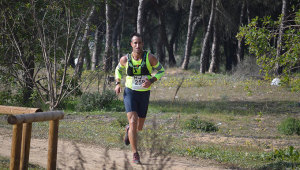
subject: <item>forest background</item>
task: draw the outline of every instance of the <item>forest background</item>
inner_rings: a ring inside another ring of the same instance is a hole
[[[108,106],[113,108],[117,112],[123,112],[122,104],[112,91],[113,71],[121,56],[131,52],[130,41],[130,36],[134,31],[142,34],[145,45],[145,50],[150,50],[166,68],[166,75],[153,89],[154,108],[149,108],[152,112],[157,110],[176,113],[174,128],[181,118],[179,112],[191,112],[197,116],[199,110],[213,114],[222,110],[235,114],[253,113],[260,118],[253,118],[262,126],[261,121],[265,112],[279,115],[273,115],[274,121],[278,123],[292,114],[292,122],[297,122],[299,118],[299,100],[300,84],[299,72],[300,66],[300,0],[255,0],[251,1],[247,0],[193,0],[189,1],[181,0],[89,0],[85,1],[73,0],[51,1],[36,0],[18,1],[0,0],[0,104],[17,106],[38,107],[47,110],[63,109],[75,115],[77,110],[84,111],[78,115],[95,114],[99,113],[86,113],[93,109],[100,110]],[[201,129],[198,117],[187,116],[182,126],[186,127],[198,121],[198,125],[189,128]],[[278,90],[272,90],[270,84],[274,78],[279,78],[280,82]],[[190,96],[195,95],[203,102],[181,103],[175,103],[181,100],[195,100]],[[278,110],[269,108],[271,99],[282,100],[271,105],[289,109]],[[300,145],[296,142],[299,136],[294,136],[286,143]],[[227,135],[233,135],[229,125],[222,130]],[[298,153],[296,162],[300,160],[298,151],[293,150],[291,145],[292,155],[289,159],[294,159],[293,154]],[[293,123],[296,128],[292,130],[292,134],[300,132],[300,122],[298,127]],[[172,89],[171,93],[162,97],[158,93],[164,94],[168,89]],[[277,160],[276,152],[272,152],[271,161]],[[125,126],[123,119],[117,119],[121,127]],[[273,123],[269,122],[264,124],[267,127],[260,129],[266,129]],[[277,138],[279,134],[275,133],[268,138]],[[194,149],[195,153],[202,151],[206,154],[208,151]],[[184,151],[188,154],[195,154],[188,149]],[[236,97],[238,102],[233,102],[231,97]],[[206,124],[204,129],[209,128],[212,124]],[[180,96],[181,90],[187,95]],[[212,105],[212,110],[204,110]],[[209,101],[217,98],[222,101]],[[236,166],[245,166],[230,162]],[[273,133],[273,128],[266,136]],[[244,136],[239,132],[236,136]],[[292,167],[300,164],[291,164]],[[253,130],[252,135],[258,131]],[[253,167],[262,165],[250,165]],[[213,125],[212,131],[216,130]]]
[[[166,68],[176,67],[186,70],[190,69],[202,74],[209,73],[233,73],[236,67],[245,60],[257,60],[257,65],[265,78],[280,77],[285,84],[289,84],[291,75],[299,70],[299,0],[281,1],[270,0],[266,1],[240,1],[234,0],[225,2],[220,0],[202,1],[159,0],[119,1],[72,1],[26,1],[18,2],[1,0],[1,47],[1,81],[4,86],[14,84],[17,88],[23,105],[30,104],[30,99],[33,95],[38,97],[52,109],[57,108],[64,98],[68,97],[72,92],[79,89],[82,72],[92,70],[91,75],[100,72],[106,75],[112,72],[118,63],[120,57],[130,52],[130,35],[134,32],[142,33],[145,43],[145,49],[151,51]]]

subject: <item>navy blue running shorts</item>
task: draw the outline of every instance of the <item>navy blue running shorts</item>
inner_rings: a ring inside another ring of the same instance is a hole
[[[129,112],[137,112],[139,118],[145,118],[147,114],[148,107],[150,94],[150,90],[148,91],[138,91],[132,90],[126,87],[125,86],[124,93],[124,103],[127,114]]]

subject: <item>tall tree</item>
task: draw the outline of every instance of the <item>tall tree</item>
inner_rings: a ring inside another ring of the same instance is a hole
[[[137,19],[137,33],[141,33],[139,34],[143,35],[143,31],[144,17],[144,13],[145,9],[144,11],[145,4],[145,0],[139,0],[138,10]]]
[[[109,0],[106,0],[106,5],[105,3],[106,9],[106,35],[105,52],[103,60],[104,70],[105,72],[109,72],[112,68],[112,55],[111,57],[112,51],[112,17],[111,3],[113,3]]]
[[[205,36],[203,40],[201,53],[200,60],[200,73],[205,73],[205,72],[208,68],[207,69],[208,56],[209,58],[208,51],[208,45],[209,39],[211,32],[212,26],[212,22],[214,17],[215,9],[215,0],[211,0],[211,10],[210,14],[209,21],[206,32]]]
[[[218,18],[218,13],[216,13],[214,18],[213,25],[213,40],[211,50],[211,60],[208,72],[211,73],[215,73],[219,71],[219,44],[219,32]]]
[[[103,35],[100,29],[101,26],[100,25],[96,27],[94,39],[94,47],[92,51],[91,64],[91,70],[94,70],[92,71],[99,69],[99,60],[101,51],[101,47],[102,43],[101,43],[103,36]]]
[[[91,60],[92,64],[91,65],[91,70],[101,70],[102,68],[100,67],[101,53],[102,48],[103,44],[103,40],[105,32],[105,2],[101,2],[103,1],[99,2],[95,7],[95,12],[94,17],[93,17],[91,22],[93,27],[93,34],[91,35],[95,35],[90,39],[93,39],[93,44]]]
[[[239,63],[243,60],[244,56],[244,39],[240,39],[242,40],[238,40],[237,53],[237,62]],[[239,25],[242,26],[243,26],[243,22],[245,14],[245,12],[246,0],[243,0],[242,3],[240,15],[240,21]]]
[[[113,29],[112,40],[113,47],[112,50],[112,55],[114,59],[114,66],[115,68],[118,64],[118,60],[119,62],[120,57],[118,53],[120,53],[121,48],[120,47],[121,44],[120,43],[121,40],[120,40],[122,32],[122,28],[125,12],[125,0],[121,0],[121,2],[122,3],[118,4],[120,10],[119,13],[118,17]]]
[[[88,16],[90,12],[89,3],[85,4],[89,6],[78,6],[75,4],[71,5],[63,1],[59,3],[51,2],[45,2],[41,4],[35,1],[31,1],[30,10],[34,23],[34,28],[37,32],[37,38],[39,42],[38,54],[42,56],[44,65],[46,72],[45,78],[47,82],[41,83],[34,81],[34,84],[42,100],[49,105],[50,111],[57,107],[58,107],[62,100],[76,90],[78,86],[74,87],[73,84],[74,77],[68,77],[67,72],[69,59],[74,50],[76,42],[77,42],[79,33],[84,23],[81,22]],[[42,90],[48,95],[44,96]],[[40,73],[43,77],[44,73]]]
[[[174,48],[175,43],[178,38],[180,30],[182,20],[183,16],[183,11],[182,7],[177,4],[180,2],[177,1],[176,5],[175,3],[175,15],[176,21],[175,19],[174,23],[170,40],[169,47],[169,67],[173,67],[176,66],[176,60],[174,54],[175,51]]]
[[[193,26],[193,20],[194,10],[195,0],[191,0],[189,13],[188,26],[187,36],[185,45],[184,58],[181,68],[187,70],[188,68],[188,66],[190,58],[191,52],[193,41],[191,40],[195,39],[192,37],[193,33],[192,24]]]
[[[91,21],[92,18],[95,12],[95,6],[93,5],[90,10],[88,17],[86,19],[85,23],[85,27],[83,35],[80,43],[79,44],[78,49],[77,60],[78,58],[74,73],[77,78],[78,79],[82,78],[81,77],[84,62],[84,58],[85,54],[83,54],[84,46],[85,45],[88,43],[88,37],[90,29]],[[86,50],[85,52],[87,52]]]
[[[37,58],[35,48],[36,50],[37,37],[34,31],[33,27],[34,23],[32,20],[32,15],[24,8],[25,4],[22,2],[15,4],[12,2],[6,1],[0,2],[0,40],[1,38],[0,47],[0,53],[1,63],[0,73],[8,77],[13,77],[18,83],[21,87],[23,98],[23,105],[28,105],[30,100],[31,95],[33,91],[34,83],[34,76],[36,71],[36,67],[35,60]]]
[[[174,61],[176,63],[174,56],[173,50],[170,46],[168,39],[166,27],[165,13],[163,9],[163,6],[167,6],[160,1],[162,0],[157,0],[157,3],[155,3],[155,8],[158,15],[159,25],[159,32],[158,37],[159,35],[159,40],[157,45],[158,51],[158,55],[161,63],[162,61],[163,65],[165,61],[165,55],[163,50],[165,46],[167,48],[169,55],[169,63],[170,61],[173,65]]]
[[[282,0],[282,10],[280,18],[280,23],[278,37],[277,41],[276,56],[277,61],[280,57],[282,52],[282,43],[284,28],[286,24],[285,21],[286,23],[286,12],[287,0]],[[281,73],[278,61],[276,64],[275,71],[275,72],[278,76]]]

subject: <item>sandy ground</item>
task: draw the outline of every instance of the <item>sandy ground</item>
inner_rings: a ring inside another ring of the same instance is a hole
[[[132,153],[129,151],[110,149],[101,148],[97,146],[75,143],[68,141],[59,140],[58,145],[57,168],[60,169],[84,169],[88,170],[105,169],[154,169],[191,170],[195,169],[200,170],[214,170],[227,169],[222,167],[216,162],[209,160],[203,160],[199,159],[195,160],[189,160],[185,158],[179,157],[151,157],[149,153],[140,153],[142,165],[138,165],[131,163],[132,159]],[[31,142],[30,154],[30,158],[29,162],[33,164],[37,164],[43,167],[47,167],[47,153],[48,143],[47,139],[32,139]],[[10,157],[11,149],[11,138],[9,133],[0,133],[0,155],[6,157]]]

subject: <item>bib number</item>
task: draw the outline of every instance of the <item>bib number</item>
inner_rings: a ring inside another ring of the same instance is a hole
[[[143,89],[147,89],[148,88],[144,88],[142,85],[146,80],[147,76],[143,76],[145,75],[141,76],[133,76],[132,89],[135,90]]]

